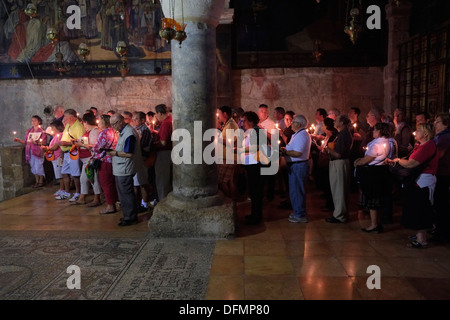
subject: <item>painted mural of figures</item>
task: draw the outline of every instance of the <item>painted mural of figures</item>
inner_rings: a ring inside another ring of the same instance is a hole
[[[99,10],[100,5],[98,0],[79,0],[80,7],[81,11],[81,26],[83,34],[86,39],[92,39],[97,37],[98,35],[97,22],[96,17]]]
[[[36,15],[30,15],[30,20],[26,27],[26,45],[17,58],[17,61],[22,62],[29,62],[36,52],[44,45],[46,40],[45,35],[46,32],[45,27],[41,22],[37,15],[37,7],[33,4],[28,4],[26,10],[34,10],[36,13]]]
[[[132,0],[131,4],[127,6],[128,18],[129,16],[127,28],[131,36],[131,40],[136,44],[140,44],[139,45],[143,44],[143,41],[139,39],[139,25],[140,21],[139,16],[139,6],[140,0]]]
[[[101,20],[101,48],[107,50],[113,50],[112,38],[111,33],[112,25],[112,16],[114,12],[114,0],[103,0],[100,8],[99,13]]]
[[[116,47],[118,41],[123,41],[128,45],[129,45],[128,37],[128,33],[126,28],[127,16],[125,8],[123,4],[122,0],[116,0],[114,3],[114,11],[112,14],[112,26],[111,31],[112,43],[113,51]]]
[[[32,63],[43,62],[58,62],[56,56],[57,51],[63,53],[63,60],[70,63],[74,62],[79,61],[78,57],[72,49],[69,42],[65,38],[63,32],[60,32],[59,35],[62,39],[55,38],[53,42],[51,42],[44,46],[39,49],[33,57],[31,61]],[[57,29],[53,27],[47,29],[47,33],[51,31],[55,34],[58,34]]]
[[[144,45],[146,50],[153,51],[156,49],[156,44],[154,24],[154,15],[155,13],[150,3],[145,3],[141,16],[140,29],[140,34],[144,41]]]
[[[18,21],[15,27],[15,31],[12,35],[11,43],[9,47],[8,54],[12,60],[16,60],[19,55],[23,49],[26,45],[26,25],[30,18],[25,14],[23,10],[19,10],[17,14]]]

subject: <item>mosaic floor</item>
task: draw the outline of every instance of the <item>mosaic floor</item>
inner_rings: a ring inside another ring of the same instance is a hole
[[[209,273],[215,242],[204,240],[193,240],[117,238],[53,238],[46,235],[16,236],[2,232],[0,236],[0,300],[137,300],[204,300],[209,277]]]

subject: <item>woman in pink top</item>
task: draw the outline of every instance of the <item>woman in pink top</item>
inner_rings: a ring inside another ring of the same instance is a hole
[[[53,169],[54,171],[55,179],[59,181],[60,185],[59,189],[54,195],[55,197],[61,194],[64,190],[64,185],[61,172],[62,168],[63,154],[59,146],[59,142],[62,136],[64,129],[64,125],[61,120],[55,120],[50,123],[49,127],[51,128],[51,134],[53,137],[50,142],[48,146],[44,146],[40,147],[46,152],[46,159],[52,162]]]
[[[37,115],[32,115],[32,127],[27,130],[24,141],[16,137],[13,140],[25,145],[25,157],[26,163],[30,165],[31,171],[35,177],[35,183],[32,188],[44,187],[44,182],[45,174],[43,165],[44,161],[44,157],[41,148],[42,145],[47,143],[47,137],[44,130],[41,127],[42,123],[42,119]]]
[[[106,150],[111,149],[115,149],[118,139],[118,133],[111,127],[109,115],[102,115],[100,118],[99,125],[100,133],[97,139],[97,142],[92,149],[93,154],[92,159],[101,159],[101,165],[97,172],[101,187],[104,193],[107,207],[99,213],[102,214],[109,214],[117,212],[116,205],[115,205],[118,200],[118,196],[114,177],[112,169],[112,157],[106,153]]]

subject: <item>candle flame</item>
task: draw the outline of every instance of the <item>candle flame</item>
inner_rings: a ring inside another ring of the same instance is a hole
[[[13,134],[16,135],[16,131],[13,131]]]

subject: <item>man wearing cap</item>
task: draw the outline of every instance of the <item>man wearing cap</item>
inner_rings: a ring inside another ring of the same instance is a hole
[[[78,119],[77,112],[73,109],[67,109],[64,113],[65,128],[59,143],[61,150],[64,154],[63,164],[61,172],[63,177],[65,192],[55,197],[58,200],[70,199],[70,201],[77,201],[80,195],[81,186],[80,188],[81,162],[77,154],[78,150],[74,149],[72,141],[75,140],[80,140],[85,131],[84,127]],[[75,187],[75,192],[72,198],[70,198],[70,179],[71,175],[73,179]]]

